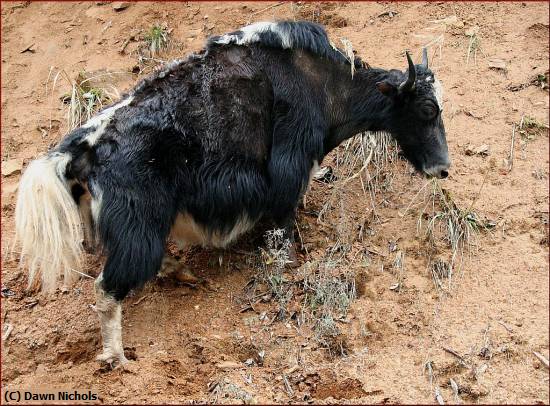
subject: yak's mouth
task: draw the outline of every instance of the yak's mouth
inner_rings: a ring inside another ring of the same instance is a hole
[[[448,156],[441,160],[437,163],[427,163],[428,160],[423,157],[419,159],[419,157],[412,154],[408,154],[405,149],[401,148],[400,151],[401,155],[421,174],[429,178],[435,177],[441,179],[447,178],[449,174],[448,170],[451,164]]]
[[[428,178],[435,177],[441,179],[447,178],[449,174],[448,170],[450,166],[450,163],[447,159],[447,163],[432,165],[428,167],[423,167],[422,171]]]

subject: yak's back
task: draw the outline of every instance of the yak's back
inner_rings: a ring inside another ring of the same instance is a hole
[[[323,26],[312,22],[302,21],[281,21],[277,22],[258,22],[244,27],[236,31],[223,35],[210,37],[207,43],[207,50],[217,46],[232,45],[248,46],[254,44],[271,48],[279,49],[307,51],[316,56],[338,63],[342,63],[349,64],[350,62],[343,51],[332,44]],[[353,62],[359,67],[361,64],[361,59],[357,58]]]
[[[264,160],[267,156],[269,147],[272,99],[271,83],[259,63],[252,58],[250,49],[243,47],[230,47],[216,51],[195,54],[185,59],[175,61],[163,67],[139,83],[130,94],[133,99],[130,107],[119,120],[120,128],[125,134],[120,137],[133,137],[131,128],[124,129],[121,127],[149,123],[163,130],[165,135],[167,130],[177,134],[182,145],[194,154],[194,158],[201,159],[217,156],[245,155],[258,160]]]

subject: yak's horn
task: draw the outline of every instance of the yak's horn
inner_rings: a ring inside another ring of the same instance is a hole
[[[401,84],[399,88],[400,92],[403,92],[410,91],[414,90],[416,78],[416,73],[415,66],[408,52],[406,52],[406,56],[408,61],[408,67],[409,75],[407,80]]]

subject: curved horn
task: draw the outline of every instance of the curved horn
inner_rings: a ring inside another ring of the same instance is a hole
[[[409,74],[408,79],[399,86],[399,91],[401,92],[410,91],[414,90],[416,78],[416,73],[415,66],[412,60],[408,51],[406,51],[406,54],[408,62],[408,68]]]
[[[428,69],[428,55],[427,48],[424,47],[422,51],[422,66],[427,69]]]

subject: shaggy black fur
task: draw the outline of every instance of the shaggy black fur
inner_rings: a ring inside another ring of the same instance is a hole
[[[207,51],[174,63],[141,82],[127,97],[134,97],[130,104],[117,110],[98,142],[90,148],[83,138],[94,128],[74,130],[55,150],[71,152],[73,160],[67,169],[67,177],[87,186],[95,200],[102,201],[98,224],[99,238],[109,257],[103,272],[103,287],[120,301],[128,291],[150,279],[158,272],[164,252],[164,245],[177,213],[187,213],[211,232],[228,232],[243,217],[256,221],[263,218],[271,219],[278,226],[291,230],[297,204],[307,185],[314,160],[321,162],[326,154],[344,140],[363,130],[388,130],[397,138],[407,157],[420,171],[448,160],[444,129],[431,86],[423,80],[433,73],[418,66],[418,83],[414,92],[382,94],[375,84],[383,82],[396,89],[407,76],[401,71],[359,68],[352,80],[349,65],[330,45],[322,27],[309,23],[284,23],[280,26],[292,35],[298,49],[282,49],[274,36],[260,38],[266,42],[244,46],[210,44]]]

